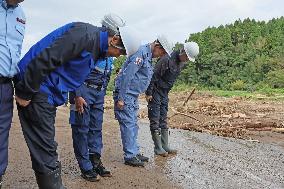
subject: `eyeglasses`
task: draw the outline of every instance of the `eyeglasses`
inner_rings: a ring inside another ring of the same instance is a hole
[[[115,48],[120,50],[120,52],[122,55],[126,55],[126,51],[124,47],[119,46],[115,45],[111,42],[110,45],[111,46]]]
[[[111,41],[110,46],[111,46],[118,49],[123,50],[125,50],[125,48],[120,46],[114,45]]]

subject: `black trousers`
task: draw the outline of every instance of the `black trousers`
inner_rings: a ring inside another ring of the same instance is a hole
[[[52,105],[47,102],[47,96],[42,94],[36,94],[33,98],[30,104],[26,107],[22,107],[18,105],[18,112],[21,125],[25,140],[28,146],[30,153],[32,163],[32,167],[34,171],[39,173],[44,174],[48,173],[56,169],[58,159],[57,148],[57,144],[55,140],[55,127],[56,107]]]
[[[167,89],[160,89],[154,88],[152,94],[153,99],[148,104],[148,117],[150,121],[150,130],[158,130],[159,128],[163,129],[167,129],[168,127],[167,122],[168,102],[169,102],[168,95],[169,90]]]

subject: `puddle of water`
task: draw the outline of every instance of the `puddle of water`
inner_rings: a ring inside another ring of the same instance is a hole
[[[224,138],[202,133],[191,132],[180,130],[171,130],[170,141],[171,146],[179,150],[177,156],[161,157],[154,156],[153,145],[149,128],[149,123],[140,121],[139,141],[141,146],[141,150],[146,155],[150,157],[150,162],[147,164],[146,169],[158,169],[163,171],[169,179],[178,184],[184,188],[202,189],[203,188],[265,188],[284,188],[284,161],[283,159],[284,149],[279,146],[259,143],[253,143],[241,140]]]

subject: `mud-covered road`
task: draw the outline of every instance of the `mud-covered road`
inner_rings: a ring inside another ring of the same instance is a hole
[[[152,144],[147,120],[142,120],[139,122],[140,128],[139,140],[141,147],[141,151],[146,155],[150,157],[150,161],[145,168],[132,168],[123,164],[122,149],[118,124],[113,118],[113,113],[111,109],[106,110],[103,135],[104,137],[104,147],[103,160],[105,165],[112,170],[113,177],[109,178],[102,178],[98,183],[89,183],[81,179],[79,170],[74,155],[72,146],[71,129],[68,123],[68,109],[64,107],[60,107],[57,113],[56,130],[58,145],[58,150],[63,167],[63,179],[66,186],[73,189],[90,188],[191,188],[195,189],[208,188],[234,188],[277,189],[284,188],[284,140],[279,140],[275,142],[266,141],[265,143],[229,138],[225,138],[203,133],[199,133],[175,129],[171,130],[171,139],[173,146],[177,148],[180,152],[175,156],[171,156],[166,158],[158,157],[154,157]],[[23,137],[17,116],[16,110],[10,135],[9,164],[7,172],[4,178],[4,189],[28,189],[37,188],[33,172],[31,166],[28,150]]]

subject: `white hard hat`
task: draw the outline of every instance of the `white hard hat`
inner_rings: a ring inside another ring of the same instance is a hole
[[[140,36],[136,30],[135,29],[128,26],[125,26],[119,29],[119,30],[122,41],[126,51],[126,53],[128,57],[137,52],[138,50],[141,45],[141,41]]]
[[[122,18],[115,14],[111,13],[110,13],[106,15],[105,15],[103,19],[101,20],[101,24],[106,27],[112,30],[117,33],[119,32],[119,28],[124,27],[126,25],[124,20]]]
[[[169,42],[166,36],[162,34],[160,36],[159,34],[157,38],[160,43],[167,53],[168,55],[172,55],[171,54],[173,51],[173,44]]]
[[[188,42],[184,44],[184,49],[186,53],[188,58],[190,61],[195,62],[195,58],[198,56],[199,52],[199,45],[195,42]]]

